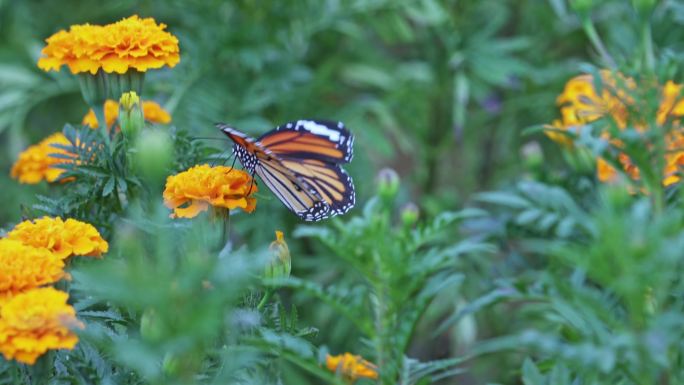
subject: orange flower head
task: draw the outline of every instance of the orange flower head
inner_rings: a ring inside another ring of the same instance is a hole
[[[153,101],[142,101],[142,108],[145,120],[152,123],[167,124],[171,122],[171,115],[158,104]],[[112,126],[118,118],[119,114],[119,103],[113,100],[107,100],[104,105],[105,119],[108,127]],[[98,128],[99,125],[94,112],[91,108],[82,120],[82,124],[90,126],[92,128]]]
[[[205,211],[211,206],[229,209],[241,208],[247,212],[252,212],[256,205],[256,200],[253,196],[258,190],[250,175],[243,171],[224,166],[211,167],[205,164],[195,166],[186,171],[168,177],[163,195],[165,204],[174,211],[171,217],[191,218],[197,216],[200,212]]]
[[[329,370],[338,373],[347,378],[353,381],[360,378],[378,379],[377,367],[372,363],[364,359],[360,356],[347,353],[344,354],[335,356],[327,355],[326,358],[326,365]]]
[[[68,139],[60,132],[49,136],[37,144],[29,147],[21,153],[12,167],[10,174],[13,178],[18,179],[20,183],[32,184],[36,184],[43,180],[53,182],[58,179],[65,170],[54,167],[57,164],[70,162],[69,160],[50,156],[52,154],[56,154],[69,155],[75,158],[76,156],[61,148],[53,147],[53,144],[67,145],[71,145]]]
[[[101,236],[95,227],[90,224],[78,221],[70,218],[65,221],[58,217],[45,217],[32,221],[25,221],[19,224],[8,234],[8,238],[20,241],[25,244],[38,248],[45,248],[60,258],[64,259],[75,255],[84,256],[98,256],[108,251],[108,244]]]
[[[73,349],[78,341],[78,337],[70,330],[74,328],[83,328],[83,324],[76,319],[74,308],[67,304],[68,294],[50,287],[33,289],[17,295],[3,305],[0,309],[0,351],[7,360],[13,359],[26,364],[34,364],[37,358],[49,350],[56,349]]]
[[[5,302],[19,293],[45,285],[54,283],[65,277],[67,273],[63,272],[64,264],[62,259],[45,249],[24,245],[20,241],[9,239],[0,239],[0,307]]]
[[[47,44],[42,51],[43,56],[38,60],[38,67],[46,71],[58,70],[64,65],[68,66],[72,73],[90,72],[95,75],[101,68],[104,72],[123,74],[132,69],[141,72],[166,66],[173,67],[180,61],[178,39],[166,30],[166,24],[157,24],[153,18],[142,18],[134,15],[118,22],[104,26],[88,25],[74,25],[67,31],[60,31],[46,39]]]

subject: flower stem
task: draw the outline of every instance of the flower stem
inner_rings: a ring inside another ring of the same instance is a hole
[[[110,154],[114,151],[111,145],[111,141],[109,136],[108,127],[105,117],[104,105],[99,103],[91,106],[95,114],[98,124],[99,130],[104,141],[105,145],[110,152]]]
[[[616,63],[612,57],[608,52],[595,27],[591,20],[587,17],[583,23],[583,28],[589,39],[595,48],[598,52],[605,63],[611,68],[615,68],[617,67]]]
[[[655,69],[655,57],[653,44],[652,37],[652,31],[651,26],[649,20],[644,20],[642,27],[642,48],[644,52],[644,60],[645,66],[647,70],[652,71]]]
[[[259,311],[263,309],[263,308],[268,302],[272,296],[273,294],[273,289],[269,288],[267,288],[261,300],[257,306],[257,310]]]

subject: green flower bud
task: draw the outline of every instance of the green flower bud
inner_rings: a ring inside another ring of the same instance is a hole
[[[159,318],[155,309],[153,308],[147,308],[144,312],[141,318],[140,327],[140,332],[143,338],[149,341],[159,341],[163,334]]]
[[[650,16],[658,1],[656,0],[632,0],[633,6],[637,12],[641,15],[646,16]]]
[[[133,161],[133,169],[137,171],[141,176],[148,179],[155,185],[162,185],[164,180],[173,161],[174,151],[174,146],[173,141],[169,133],[165,130],[153,128],[148,130],[143,130],[134,142],[132,161]]]
[[[571,8],[581,16],[584,17],[588,16],[595,5],[594,0],[570,0],[570,4]]]
[[[276,231],[276,240],[272,242],[269,248],[271,254],[271,258],[264,270],[264,278],[286,278],[290,276],[291,270],[291,260],[288,246],[284,239],[282,231]]]
[[[140,105],[140,99],[134,90],[123,94],[122,95],[119,102],[119,123],[122,133],[126,139],[131,140],[135,139],[142,130],[144,126],[144,119],[143,112]]]
[[[390,168],[382,168],[379,172],[376,178],[378,195],[382,198],[386,200],[391,200],[395,197],[397,193],[399,188],[400,180],[398,175],[396,171]]]
[[[540,146],[538,142],[534,141],[525,144],[521,150],[521,154],[523,158],[524,162],[528,169],[535,169],[543,166],[544,161],[544,157]]]
[[[413,227],[416,223],[419,217],[419,209],[414,203],[410,202],[405,205],[401,210],[400,215],[402,223],[407,227]]]

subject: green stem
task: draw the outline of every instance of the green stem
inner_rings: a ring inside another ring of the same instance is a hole
[[[267,288],[265,293],[261,300],[257,306],[257,310],[259,311],[263,309],[263,308],[268,302],[272,296],[274,292],[272,288]]]
[[[617,67],[616,63],[612,57],[608,52],[594,25],[588,17],[583,21],[583,28],[589,39],[603,60],[609,67],[613,69]]]
[[[108,126],[105,117],[104,104],[99,103],[91,106],[93,110],[97,120],[100,133],[103,138],[105,144],[111,155],[113,152],[113,150],[108,130]]]
[[[655,57],[652,36],[652,31],[649,19],[643,21],[642,30],[642,48],[644,52],[644,60],[646,69],[652,72],[655,68]]]

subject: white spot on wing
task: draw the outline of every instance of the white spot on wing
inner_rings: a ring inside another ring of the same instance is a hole
[[[313,121],[308,121],[303,120],[298,121],[298,125],[301,125],[305,129],[313,134],[324,136],[328,137],[331,141],[335,142],[339,142],[340,136],[340,132],[335,130],[330,129],[324,125],[319,124]]]

